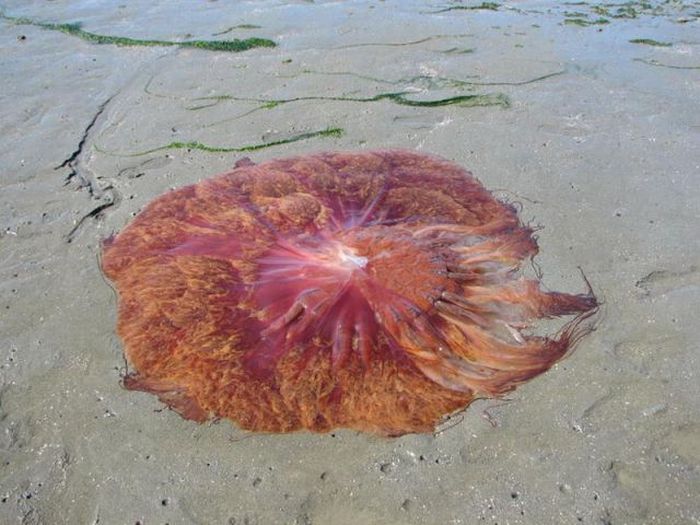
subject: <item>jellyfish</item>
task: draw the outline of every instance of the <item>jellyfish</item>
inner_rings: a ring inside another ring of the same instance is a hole
[[[197,422],[225,418],[250,431],[289,432],[304,429],[316,432],[347,428],[388,436],[432,431],[448,416],[467,407],[474,399],[499,397],[555,365],[591,330],[597,301],[589,286],[584,294],[545,291],[537,278],[525,277],[525,264],[539,251],[532,229],[519,220],[516,208],[493,197],[471,173],[448,160],[407,150],[314,153],[257,164],[242,158],[231,171],[160,196],[146,206],[124,230],[103,242],[102,269],[118,291],[118,333],[123,341],[129,369],[122,381],[127,389],[152,393],[183,417]],[[538,319],[571,316],[556,333],[548,336],[537,332]]]

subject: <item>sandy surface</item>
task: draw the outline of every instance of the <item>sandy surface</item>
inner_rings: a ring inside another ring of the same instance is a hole
[[[509,1],[495,10],[439,10],[450,4],[399,2],[206,2],[113,2],[3,1],[5,15],[61,23],[79,21],[92,33],[167,40],[263,37],[275,40],[279,47],[229,53],[167,47],[123,47],[93,44],[57,31],[0,20],[0,226],[0,523],[5,524],[399,524],[700,523],[700,323],[700,182],[700,7],[698,2],[672,3],[659,12],[586,26],[563,22],[567,18],[596,20],[590,5]],[[342,137],[318,137],[247,153],[254,161],[319,150],[400,147],[440,154],[469,168],[500,197],[522,203],[524,220],[541,224],[539,261],[549,288],[581,292],[580,265],[605,303],[598,329],[566,362],[512,394],[510,403],[480,402],[437,434],[382,439],[345,430],[331,434],[251,435],[225,422],[200,426],[164,409],[155,397],[123,390],[118,382],[124,366],[121,344],[114,332],[117,300],[98,268],[99,240],[122,228],[152,197],[230,168],[242,154],[178,149],[126,156],[173,143],[196,141],[213,147],[239,147],[288,139],[331,127],[344,128]],[[406,106],[389,99],[360,102],[317,97],[371,98],[383,93],[407,93],[412,100],[433,100],[468,94],[504,94],[510,107]],[[639,37],[672,44],[661,47],[628,42]],[[261,26],[211,36],[241,23]],[[296,100],[274,105],[231,99]]]

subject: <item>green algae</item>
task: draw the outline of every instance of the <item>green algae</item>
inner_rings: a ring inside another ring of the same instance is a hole
[[[671,47],[673,43],[667,42],[661,42],[653,39],[641,38],[639,39],[633,39],[628,41],[631,43],[636,44],[653,46],[658,47]]]
[[[484,82],[480,81],[423,75],[402,78],[395,80],[380,78],[349,71],[318,71],[305,68],[295,75],[288,75],[288,79],[302,75],[337,76],[348,76],[382,84],[404,87],[402,91],[395,90],[365,97],[351,96],[302,96],[285,99],[271,99],[239,96],[231,94],[226,94],[198,97],[189,99],[161,93],[152,90],[153,77],[149,79],[144,87],[144,92],[152,96],[185,100],[189,102],[185,109],[195,111],[213,107],[227,101],[256,103],[257,105],[227,120],[235,120],[259,111],[272,109],[285,104],[303,101],[331,101],[367,103],[386,101],[399,105],[430,108],[455,105],[462,108],[475,107],[498,106],[505,108],[510,107],[510,101],[506,94],[500,92],[480,94],[472,93],[430,100],[410,98],[412,93],[407,91],[405,86],[421,87],[428,91],[435,89],[453,89],[472,90],[477,87],[492,86],[522,86],[546,80],[564,74],[566,70],[559,70],[524,80]]]
[[[601,5],[593,5],[595,6],[590,6],[591,11],[597,15],[603,17],[611,17],[611,13],[609,9],[609,8],[606,7]]]
[[[236,39],[228,41],[222,40],[188,40],[179,42],[173,41],[142,39],[96,34],[83,30],[80,23],[56,23],[42,22],[23,17],[10,17],[0,11],[0,17],[18,25],[30,25],[48,30],[57,31],[80,38],[86,41],[100,45],[135,46],[175,46],[185,48],[193,48],[211,51],[240,52],[259,47],[275,47],[276,43],[272,40],[255,37],[244,39]]]
[[[445,54],[457,55],[466,54],[470,54],[474,52],[476,50],[473,48],[469,48],[453,47],[448,49],[440,51],[438,52]]]
[[[180,149],[195,150],[211,153],[236,153],[251,152],[276,146],[283,145],[315,138],[321,138],[330,137],[337,138],[342,136],[344,132],[343,128],[334,127],[331,127],[321,130],[303,133],[284,139],[261,143],[236,147],[230,147],[212,146],[195,141],[187,142],[176,141],[163,146],[150,149],[142,152],[127,154],[122,154],[114,153],[103,150],[96,146],[95,149],[105,154],[122,157],[134,157],[141,156],[164,150]]]
[[[211,101],[211,104],[204,104],[187,108],[191,110],[196,110],[210,107],[219,102],[228,100],[261,103],[260,109],[269,109],[284,104],[303,101],[332,101],[355,102],[370,102],[389,101],[399,105],[415,107],[437,107],[448,106],[471,107],[500,106],[505,108],[510,106],[510,102],[507,96],[502,93],[479,94],[461,95],[431,100],[418,100],[407,98],[405,92],[396,92],[392,93],[381,93],[371,97],[321,96],[303,96],[286,99],[264,99],[223,95],[194,98],[194,101]]]
[[[432,11],[429,13],[434,14],[441,13],[458,10],[467,10],[471,11],[482,10],[489,10],[496,11],[500,8],[500,4],[493,2],[482,2],[481,4],[469,6],[457,5],[447,7],[439,10]]]
[[[345,49],[367,47],[400,47],[416,45],[436,40],[452,38],[460,38],[474,36],[470,33],[461,33],[459,34],[442,34],[434,35],[415,40],[403,42],[368,42],[353,44],[349,44],[338,46],[332,49]]]
[[[590,5],[584,2],[572,3],[566,3],[565,5],[570,5],[584,6],[588,7],[593,14],[609,19],[636,19],[642,16],[673,16],[686,13],[692,6],[676,0],[666,0],[659,2],[653,2],[632,0],[624,2],[612,2]],[[691,18],[683,19],[679,22],[689,21],[695,18],[691,12]]]
[[[392,85],[420,85],[429,89],[436,88],[440,89],[449,88],[471,88],[481,86],[520,86],[530,84],[541,81],[564,74],[564,70],[555,71],[529,79],[518,81],[484,82],[437,76],[421,75],[410,77],[405,77],[395,80],[391,80],[345,71],[330,72],[305,69],[300,73],[307,74],[330,76],[349,76],[378,83]]]
[[[510,102],[507,96],[502,93],[462,95],[427,101],[407,99],[403,93],[384,93],[365,99],[359,99],[356,101],[365,102],[363,101],[372,102],[383,100],[389,100],[397,104],[401,105],[417,107],[436,107],[452,105],[456,105],[460,107],[476,107],[493,106],[510,107]]]
[[[584,27],[590,25],[587,20],[579,18],[568,18],[564,20],[564,23],[568,25],[578,25]]]
[[[652,3],[644,1],[629,1],[624,3],[610,3],[594,7],[591,9],[606,10],[612,18],[634,19],[642,15],[660,15],[665,14],[663,5],[653,5]],[[670,2],[663,2],[667,5],[670,5]]]
[[[700,66],[683,66],[679,65],[667,64],[651,59],[651,60],[640,58],[635,58],[634,60],[648,65],[673,69],[688,70],[700,70]]]
[[[220,36],[231,32],[237,30],[243,30],[260,29],[263,27],[258,25],[252,24],[238,24],[240,25],[231,26],[224,30],[216,33],[213,33],[212,36]]]
[[[586,27],[594,25],[601,25],[608,24],[610,21],[604,18],[600,18],[592,20],[581,18],[565,18],[564,23],[568,25],[575,25],[583,27]]]

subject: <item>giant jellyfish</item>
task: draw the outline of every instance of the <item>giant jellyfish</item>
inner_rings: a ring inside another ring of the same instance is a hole
[[[257,165],[244,158],[231,171],[163,195],[149,204],[122,232],[104,242],[102,268],[119,293],[118,332],[123,341],[130,370],[123,380],[125,388],[153,393],[183,417],[201,422],[214,418],[228,418],[247,430],[276,432],[306,429],[320,433],[342,426],[389,436],[432,431],[445,417],[468,406],[475,399],[501,396],[556,364],[590,329],[597,302],[589,286],[583,294],[544,291],[538,279],[525,277],[524,267],[539,250],[532,229],[520,222],[515,207],[494,198],[467,170],[445,160],[411,151],[384,151],[324,153],[270,161]],[[547,336],[535,330],[538,319],[570,316],[556,332]]]

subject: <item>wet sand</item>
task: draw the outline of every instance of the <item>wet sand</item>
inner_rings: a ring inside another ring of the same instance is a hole
[[[199,2],[137,2],[106,8],[92,2],[5,2],[4,15],[57,23],[79,22],[92,34],[173,41],[266,37],[278,45],[236,53],[177,47],[100,45],[63,32],[1,19],[0,174],[0,523],[15,524],[356,524],[700,523],[700,396],[697,312],[700,307],[700,120],[700,3],[690,2],[628,12],[551,2],[507,2],[492,9],[443,9],[453,4],[401,2]],[[478,402],[435,434],[385,439],[344,430],[328,434],[255,435],[224,422],[197,425],[164,408],[154,396],[122,390],[119,381],[124,369],[121,344],[115,333],[116,297],[98,269],[99,240],[121,229],[153,197],[228,169],[244,155],[258,161],[316,150],[403,147],[441,155],[470,169],[496,196],[522,205],[522,219],[540,225],[538,263],[551,290],[583,291],[580,266],[604,303],[597,329],[569,359],[501,401]]]

